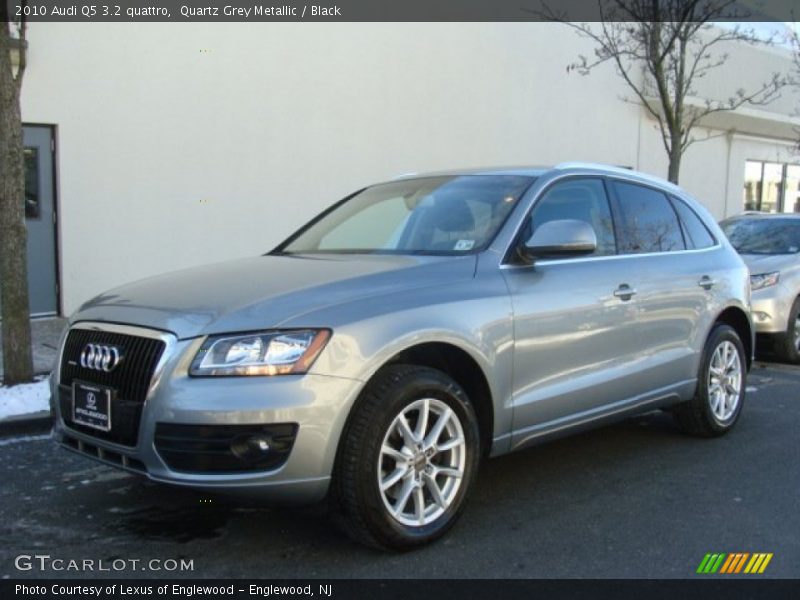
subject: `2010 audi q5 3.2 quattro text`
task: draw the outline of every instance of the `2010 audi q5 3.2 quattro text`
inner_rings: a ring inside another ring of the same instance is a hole
[[[110,291],[84,304],[71,319],[52,378],[57,440],[66,448],[162,482],[205,489],[244,490],[271,500],[307,504],[326,499],[352,537],[374,546],[403,550],[430,542],[449,530],[463,510],[481,457],[499,455],[572,431],[658,408],[671,410],[682,429],[703,436],[721,435],[734,427],[742,409],[753,346],[747,269],[708,213],[678,187],[631,171],[587,164],[565,164],[553,168],[490,169],[407,176],[360,190],[323,212],[269,254],[155,277]]]

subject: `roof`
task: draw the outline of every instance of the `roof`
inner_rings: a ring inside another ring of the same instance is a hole
[[[394,179],[442,176],[471,175],[513,175],[520,176],[537,177],[552,169],[554,167],[540,166],[512,166],[508,167],[481,167],[443,170],[428,172],[415,172],[398,175]]]
[[[553,166],[526,166],[492,167],[445,170],[432,172],[410,173],[399,175],[394,180],[436,176],[481,175],[509,175],[533,177],[538,177],[553,171],[575,171],[585,174],[608,175],[619,175],[626,178],[672,190],[673,193],[685,195],[685,191],[678,186],[664,179],[627,168],[598,163],[580,162],[563,162]]]

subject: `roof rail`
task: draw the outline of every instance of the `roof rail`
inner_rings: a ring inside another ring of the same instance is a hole
[[[595,169],[618,174],[630,176],[634,176],[645,181],[650,181],[663,186],[670,186],[676,190],[681,190],[678,186],[663,178],[638,171],[631,168],[627,168],[599,163],[583,162],[564,162],[552,167],[557,170],[574,169]]]
[[[561,162],[552,168],[559,170],[571,168],[590,168],[601,169],[607,171],[612,171],[629,174],[635,171],[631,168],[621,167],[607,164],[577,161]]]

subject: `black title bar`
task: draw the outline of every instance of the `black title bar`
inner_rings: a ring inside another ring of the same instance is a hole
[[[87,0],[1,0],[6,2],[6,20],[17,20],[23,16],[30,21],[97,22],[275,22],[298,21],[327,22],[480,22],[549,21],[554,13],[561,19],[572,21],[601,21],[601,8],[608,9],[614,5],[612,0],[322,0],[313,3],[302,0],[279,0],[275,2],[248,1],[206,2],[179,0],[112,0],[107,2]],[[795,21],[799,12],[796,0],[738,0],[730,5],[724,0],[700,0],[718,6],[725,6],[718,20],[750,22],[779,21]]]
[[[416,579],[398,580],[156,580],[73,579],[53,580],[0,580],[0,596],[6,600],[32,598],[52,600],[102,599],[153,600],[225,598],[240,600],[311,598],[318,600],[362,600],[367,597],[373,600],[413,599],[418,600],[485,600],[490,597],[506,600],[546,600],[605,598],[663,600],[705,600],[715,598],[760,600],[770,598],[791,598],[797,590],[797,580],[771,580],[698,576],[694,579],[674,580],[423,580]]]

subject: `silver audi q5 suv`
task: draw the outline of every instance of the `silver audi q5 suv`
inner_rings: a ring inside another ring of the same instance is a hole
[[[300,504],[326,500],[352,537],[377,547],[404,549],[427,543],[448,531],[464,508],[480,460],[643,411],[670,409],[684,431],[714,437],[732,429],[742,410],[753,345],[747,268],[708,213],[677,186],[631,171],[595,165],[565,164],[552,168],[489,169],[408,176],[364,188],[327,209],[268,254],[154,277],[109,291],[87,302],[71,318],[52,379],[56,438],[65,448],[161,482],[210,490],[248,491],[266,499]]]

